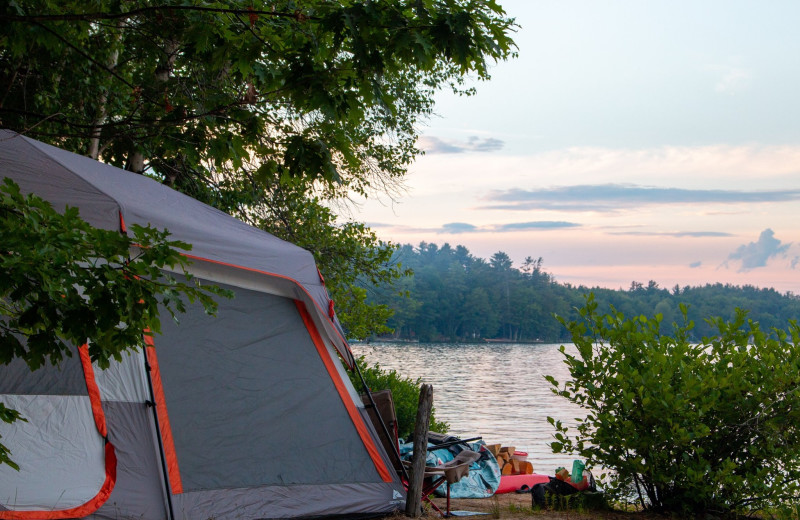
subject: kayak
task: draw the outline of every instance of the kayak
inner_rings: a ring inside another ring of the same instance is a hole
[[[530,489],[536,484],[549,482],[550,477],[546,475],[536,474],[521,474],[519,475],[505,475],[501,477],[499,486],[495,492],[497,494],[509,493],[519,491],[526,491]]]

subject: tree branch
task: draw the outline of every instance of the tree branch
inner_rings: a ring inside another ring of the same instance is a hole
[[[136,87],[115,72],[116,71],[110,69],[106,66],[93,58],[85,52],[53,30],[45,25],[36,21],[35,24],[53,35],[86,59],[91,63],[120,81],[132,89]]]
[[[20,15],[0,14],[0,21],[35,23],[53,21],[88,21],[126,19],[134,17],[139,15],[164,11],[188,11],[205,12],[240,15],[258,15],[294,19],[298,21],[315,20],[320,20],[320,17],[309,16],[304,14],[299,10],[292,12],[283,12],[267,10],[219,8],[182,5],[173,5],[171,6],[153,6],[140,8],[118,13],[76,13],[29,15]]]

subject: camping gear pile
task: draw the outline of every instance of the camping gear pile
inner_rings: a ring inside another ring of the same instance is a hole
[[[572,474],[565,468],[557,468],[555,477],[549,477],[549,482],[537,484],[531,489],[532,497],[532,506],[545,507],[548,503],[547,496],[566,496],[581,493],[597,494],[598,492],[594,478],[591,472],[585,468],[583,461],[573,460]]]
[[[500,483],[500,471],[496,460],[480,438],[465,439],[433,432],[429,432],[426,460],[426,467],[440,467],[455,459],[461,452],[469,450],[478,453],[480,457],[469,465],[469,473],[450,485],[449,490],[450,498],[485,498],[493,496]],[[400,452],[402,459],[410,461],[413,453],[413,443],[405,443],[400,445]],[[448,490],[440,486],[433,491],[439,496],[445,496]]]
[[[312,254],[141,175],[127,172],[8,131],[0,130],[0,179],[10,177],[26,193],[34,193],[57,208],[78,207],[81,217],[96,227],[123,232],[133,224],[169,230],[172,239],[192,243],[190,273],[196,277],[234,292],[234,299],[218,298],[218,316],[207,316],[200,305],[189,305],[179,324],[162,318],[162,332],[143,351],[132,351],[103,371],[92,364],[86,345],[72,346],[72,356],[32,372],[19,358],[0,368],[0,403],[19,411],[27,422],[0,423],[0,433],[20,471],[0,464],[0,519],[81,518],[128,520],[213,519],[218,520],[375,515],[404,508],[406,493],[338,356],[351,366],[354,362]]]

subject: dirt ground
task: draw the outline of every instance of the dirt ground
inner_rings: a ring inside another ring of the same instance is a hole
[[[589,511],[581,510],[559,511],[536,509],[532,509],[532,498],[530,494],[521,494],[509,493],[483,499],[451,499],[451,511],[467,511],[485,513],[485,515],[467,516],[463,518],[484,519],[510,519],[531,518],[539,520],[592,520],[596,519],[611,520],[652,520],[649,516],[638,513],[627,513],[615,511]],[[440,519],[442,517],[430,508],[422,518],[426,520]],[[446,510],[446,498],[434,497],[433,502],[444,511]],[[380,520],[398,520],[407,518],[399,513]]]

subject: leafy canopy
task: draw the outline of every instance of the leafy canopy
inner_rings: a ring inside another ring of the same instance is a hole
[[[682,324],[673,324],[671,334],[662,333],[662,316],[627,318],[612,307],[609,314],[601,315],[591,294],[576,321],[561,320],[570,332],[578,353],[574,355],[560,347],[572,378],[561,385],[549,376],[555,393],[582,407],[587,414],[572,434],[563,423],[548,419],[557,428],[553,451],[574,453],[609,471],[611,490],[619,497],[635,496],[648,509],[688,514],[750,513],[797,502],[800,488],[800,326],[792,320],[786,330],[764,331],[740,309],[733,320],[710,319],[716,333],[697,342],[689,340],[693,323],[686,318],[687,308],[681,305]]]
[[[158,2],[50,0],[13,0],[0,10],[0,75],[4,89],[0,112],[4,126],[137,171],[150,167],[171,182],[184,177],[204,182],[209,174],[247,170],[255,183],[269,182],[282,175],[320,179],[358,190],[368,189],[376,175],[400,176],[415,155],[416,122],[431,112],[433,91],[447,85],[457,88],[467,74],[488,79],[488,60],[507,59],[514,44],[509,35],[514,23],[493,0],[292,1]],[[136,165],[132,155],[141,154],[145,162]],[[91,150],[91,138],[99,139],[99,147]]]
[[[360,223],[339,224],[335,209],[353,194],[396,193],[409,164],[420,152],[416,146],[419,124],[433,112],[433,92],[446,87],[469,94],[463,84],[466,76],[489,79],[489,63],[514,56],[513,22],[494,0],[380,0],[228,1],[12,0],[0,8],[0,125],[72,151],[152,176],[200,200],[311,250],[342,310],[342,322],[356,337],[384,330],[388,309],[366,303],[366,288],[399,278],[403,270],[388,260],[395,245],[379,240]],[[347,245],[331,248],[328,237],[341,238]]]

